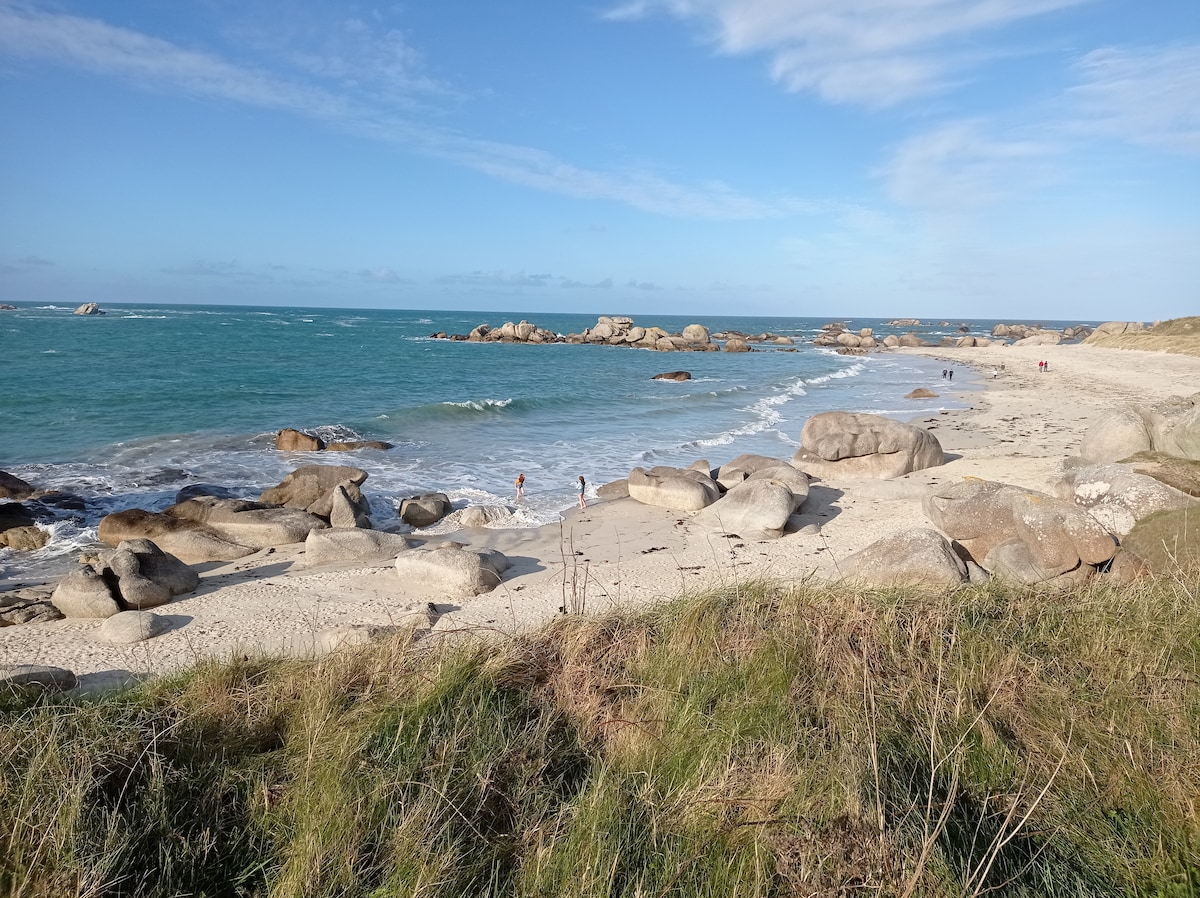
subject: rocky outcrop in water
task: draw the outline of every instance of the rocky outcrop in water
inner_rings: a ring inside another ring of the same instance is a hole
[[[319,436],[292,428],[286,428],[276,433],[275,448],[280,451],[353,451],[365,449],[387,450],[395,447],[390,442],[370,440],[334,441],[327,443]]]
[[[543,344],[554,343],[605,345],[669,352],[680,351],[718,351],[741,352],[752,351],[755,344],[769,343],[783,348],[793,347],[795,341],[787,336],[770,333],[748,335],[735,332],[712,334],[706,326],[692,323],[677,334],[656,326],[646,327],[635,325],[633,319],[625,316],[600,316],[596,324],[580,333],[561,335],[526,322],[507,322],[496,329],[485,323],[477,326],[469,334],[451,334],[441,331],[430,334],[430,338],[457,341]]]

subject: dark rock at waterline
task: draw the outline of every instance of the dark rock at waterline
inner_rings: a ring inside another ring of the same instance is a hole
[[[669,380],[679,382],[690,380],[692,376],[689,371],[676,371],[672,372],[667,372],[654,375],[652,379],[659,380]]]
[[[232,488],[211,484],[199,483],[186,486],[177,492],[175,498],[175,503],[178,504],[194,498],[205,496],[220,499],[235,499],[240,498]]]
[[[452,510],[452,503],[444,493],[428,493],[404,499],[400,504],[399,515],[408,525],[418,528],[431,526],[444,517]]]
[[[5,498],[17,500],[22,500],[31,496],[35,491],[32,485],[20,478],[0,470],[0,498]]]
[[[77,495],[56,490],[38,491],[30,501],[31,505],[35,506],[35,513],[38,507],[48,510],[66,511],[75,511],[79,512],[86,511],[86,503],[84,499]]]
[[[385,451],[394,448],[394,444],[385,441],[369,440],[359,440],[357,441],[348,441],[332,442],[326,445],[326,451],[353,451],[365,449],[371,449]]]

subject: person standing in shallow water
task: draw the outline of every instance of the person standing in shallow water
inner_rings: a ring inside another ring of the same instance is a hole
[[[515,481],[516,491],[516,497],[520,498],[524,497],[524,489],[525,475],[521,472]]]
[[[586,508],[586,503],[585,496],[586,482],[584,476],[580,475],[577,482],[578,502],[580,508]]]
[[[953,377],[953,369],[949,369],[948,372],[948,380],[952,381]]]

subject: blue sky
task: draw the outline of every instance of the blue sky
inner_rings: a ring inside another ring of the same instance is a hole
[[[167,302],[624,313],[1147,320],[1200,313],[1200,2],[1193,0],[454,0],[369,4],[316,0],[0,0],[0,302]]]

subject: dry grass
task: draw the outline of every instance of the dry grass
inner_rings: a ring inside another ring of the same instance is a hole
[[[206,667],[177,679],[83,705],[58,698],[9,695],[0,705],[0,894],[21,895],[817,896],[1122,895],[1173,898],[1200,894],[1200,611],[1195,578],[1053,592],[976,587],[936,595],[761,583],[732,587],[637,614],[563,618],[542,631],[510,641],[415,649],[397,640],[317,662]]]

